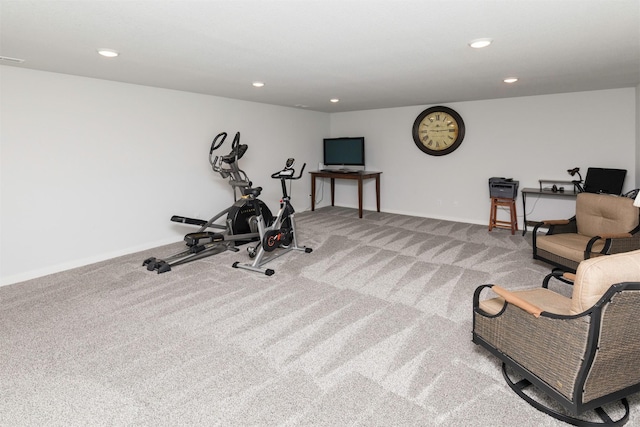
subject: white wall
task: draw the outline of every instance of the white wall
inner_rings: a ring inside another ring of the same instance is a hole
[[[539,178],[569,180],[567,169],[578,165],[585,174],[588,166],[624,168],[629,171],[624,191],[639,186],[636,168],[640,99],[635,88],[446,104],[462,114],[468,132],[460,149],[445,157],[431,157],[421,152],[413,143],[411,129],[414,119],[426,106],[328,114],[134,85],[0,66],[0,284],[7,284],[179,240],[192,229],[169,221],[171,214],[207,218],[231,204],[233,198],[230,186],[209,168],[208,152],[212,138],[222,130],[231,134],[222,151],[228,151],[233,134],[238,130],[250,148],[240,164],[256,185],[266,188],[262,199],[275,211],[280,192],[279,184],[268,177],[290,156],[314,170],[322,159],[321,138],[328,136],[365,136],[368,168],[382,171],[382,211],[487,224],[489,213],[488,177],[508,176],[520,180],[520,187],[537,187]],[[572,213],[572,201],[528,200],[528,219],[561,218]],[[299,212],[310,208],[309,178],[307,174],[293,185],[293,204]],[[357,207],[356,191],[354,182],[337,181],[336,205]],[[365,185],[365,209],[375,209],[373,181]],[[324,187],[318,206],[329,205],[328,184]],[[517,212],[522,219],[520,199]]]
[[[321,159],[320,142],[329,132],[328,114],[66,75],[0,66],[1,157],[0,278],[2,284],[12,283],[119,255],[179,240],[194,229],[168,221],[173,214],[207,219],[233,202],[231,186],[210,168],[208,157],[211,141],[219,132],[226,131],[230,134],[220,152],[228,154],[235,131],[241,131],[241,142],[250,145],[240,164],[255,184],[265,188],[262,199],[275,213],[280,196],[280,184],[269,176],[281,168],[288,157],[316,166]],[[307,172],[293,187],[293,204],[299,212],[310,208],[309,178]],[[315,144],[318,150],[309,150]]]
[[[461,114],[466,126],[466,135],[461,147],[449,155],[437,157],[426,155],[415,146],[411,133],[414,120],[428,106],[420,106],[331,114],[331,136],[365,136],[367,169],[382,171],[381,182],[381,207],[383,211],[483,224],[488,224],[490,205],[488,183],[490,177],[512,177],[520,182],[520,188],[538,186],[538,179],[572,180],[566,170],[578,166],[585,177],[588,166],[628,169],[624,191],[636,188],[636,124],[639,120],[636,111],[636,88],[622,89],[445,104]],[[528,197],[527,202],[527,220],[539,219],[564,218],[574,212],[574,201]],[[338,180],[336,190],[336,204],[357,207],[355,184]],[[365,209],[376,209],[373,181],[365,185]],[[519,195],[517,203],[519,222],[522,227],[522,203]],[[322,204],[331,203],[326,194]]]

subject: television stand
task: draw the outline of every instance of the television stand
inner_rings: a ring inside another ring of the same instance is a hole
[[[335,179],[349,179],[358,181],[358,200],[359,218],[362,218],[363,214],[363,195],[362,197],[363,181],[366,179],[376,179],[376,198],[377,212],[380,212],[380,174],[383,172],[363,171],[316,171],[314,172],[309,172],[311,175],[311,210],[315,211],[315,200],[316,178],[330,178],[331,188],[331,205],[334,206],[335,194]]]

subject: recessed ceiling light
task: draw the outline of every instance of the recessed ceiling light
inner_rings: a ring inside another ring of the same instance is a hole
[[[505,78],[503,81],[506,83],[514,83],[518,81],[518,78],[512,77],[510,78]]]
[[[480,39],[476,39],[469,42],[469,46],[476,49],[483,48],[488,46],[492,43],[492,39],[487,38],[484,38]]]
[[[97,52],[102,56],[110,58],[117,57],[119,54],[120,53],[116,51],[111,49],[98,49]]]
[[[253,86],[258,88],[266,86],[264,82],[256,81],[252,83]]]
[[[337,98],[334,98],[330,99],[330,102],[334,103],[338,103],[339,101],[339,99]]]

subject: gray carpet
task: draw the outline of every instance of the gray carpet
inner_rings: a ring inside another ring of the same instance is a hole
[[[172,426],[185,425],[228,426],[543,426],[565,425],[533,409],[514,394],[503,381],[497,360],[471,342],[472,294],[477,285],[495,282],[512,289],[538,286],[550,267],[532,260],[530,239],[502,230],[486,231],[488,227],[368,211],[360,220],[355,209],[335,207],[297,214],[300,243],[315,249],[311,254],[292,252],[268,264],[277,272],[271,277],[230,267],[234,261],[249,261],[246,251],[228,252],[180,266],[162,275],[147,271],[140,263],[149,256],[164,257],[185,247],[178,243],[10,286],[0,287],[0,426]],[[640,425],[640,396],[630,398],[633,409],[629,425]]]

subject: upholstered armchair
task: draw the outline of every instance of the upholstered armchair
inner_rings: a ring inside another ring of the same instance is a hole
[[[580,263],[576,274],[556,271],[545,278],[540,288],[516,291],[510,291],[495,285],[482,285],[476,289],[473,300],[473,342],[483,347],[502,361],[503,375],[509,386],[523,399],[538,409],[560,420],[576,425],[623,425],[629,418],[629,405],[626,397],[640,390],[640,250],[626,253],[589,259]],[[550,283],[564,287],[564,292],[555,292],[549,288]],[[613,408],[615,421],[601,408],[605,405],[610,414]]]
[[[620,253],[640,249],[640,209],[632,204],[634,199],[606,194],[578,193],[576,201],[576,215],[570,219],[541,221],[535,225],[532,239],[534,259],[541,260],[566,271],[575,272],[579,263],[583,260],[598,256]],[[540,233],[540,228],[548,228],[546,234]]]

